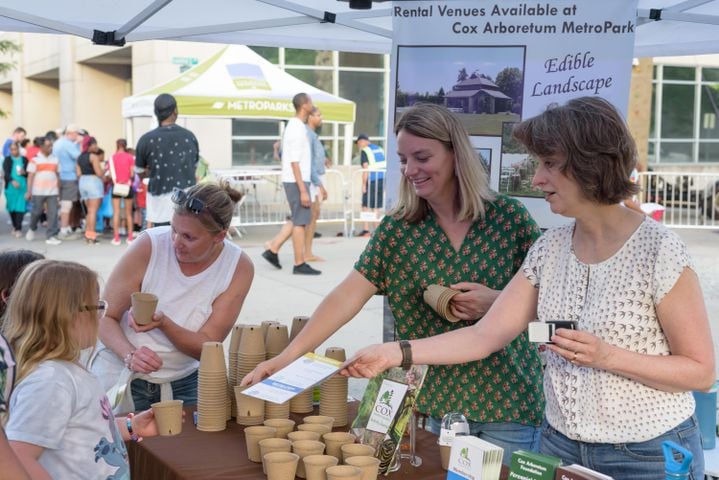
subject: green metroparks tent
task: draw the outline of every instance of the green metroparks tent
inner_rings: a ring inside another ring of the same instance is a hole
[[[223,48],[213,56],[173,79],[144,92],[123,99],[122,108],[123,117],[154,116],[154,100],[161,93],[170,93],[177,99],[179,116],[237,118],[288,119],[296,115],[291,100],[299,92],[308,93],[317,107],[322,111],[323,121],[350,124],[355,120],[355,103],[320,90],[286,73],[247,47],[239,45],[231,45]]]

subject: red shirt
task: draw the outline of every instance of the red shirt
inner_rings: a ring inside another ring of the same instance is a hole
[[[115,183],[127,184],[131,182],[130,172],[134,164],[134,157],[130,154],[126,152],[117,152],[112,156],[111,160],[115,169],[116,179]]]

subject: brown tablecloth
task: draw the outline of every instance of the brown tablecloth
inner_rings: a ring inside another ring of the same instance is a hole
[[[192,423],[192,408],[187,408],[186,420],[182,433],[176,436],[148,438],[139,443],[131,442],[128,447],[133,480],[149,480],[264,479],[261,464],[248,461],[243,428],[233,420],[229,421],[226,430],[221,432],[202,432],[196,429]],[[403,460],[400,470],[389,475],[389,479],[435,480],[446,479],[447,472],[441,468],[436,436],[428,432],[418,429],[416,444],[417,455],[422,459],[421,467],[412,467],[407,460]],[[302,416],[293,414],[293,418],[299,425]],[[357,404],[351,405],[351,413],[356,412]],[[348,427],[334,430],[347,430]]]

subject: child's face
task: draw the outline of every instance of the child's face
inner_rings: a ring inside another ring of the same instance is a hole
[[[76,339],[81,349],[85,349],[95,346],[97,341],[98,323],[99,318],[104,315],[106,305],[104,301],[96,300],[94,303],[83,306],[83,311],[79,312],[76,318],[76,327],[75,331]]]

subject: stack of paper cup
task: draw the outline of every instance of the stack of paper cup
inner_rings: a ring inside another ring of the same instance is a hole
[[[261,323],[261,327],[263,334],[263,338],[266,338],[267,332],[269,328],[270,327],[274,325],[279,325],[280,323],[276,321],[262,321]]]
[[[450,302],[455,295],[462,292],[440,285],[434,284],[428,286],[423,295],[425,302],[436,312],[443,318],[453,323],[459,321],[459,318],[455,316],[451,313]]]
[[[320,387],[320,404],[319,411],[320,415],[334,418],[334,427],[339,427],[347,425],[348,421],[347,399],[348,393],[348,379],[339,375],[334,375],[322,383]],[[325,351],[325,356],[343,362],[347,359],[344,349],[339,347],[330,347]]]
[[[305,316],[295,316],[293,319],[290,332],[290,342],[296,337],[298,333],[302,330],[309,320],[309,317]]]
[[[290,415],[290,400],[286,401],[286,402],[279,404],[267,401],[265,403],[265,419],[289,419]]]
[[[238,376],[238,363],[237,353],[238,351],[243,327],[240,325],[235,325],[231,332],[231,337],[228,355],[228,380],[231,408],[231,417],[237,417],[235,392],[233,387],[239,383]]]
[[[227,381],[227,372],[222,342],[205,342],[202,348],[198,378],[198,417],[197,428],[202,431],[220,431],[225,429],[227,417],[226,413]]]
[[[266,355],[264,338],[261,327],[257,325],[247,325],[243,327],[237,354],[237,384],[260,363],[266,359]]]
[[[263,423],[265,416],[265,402],[260,399],[246,395],[245,396],[242,392],[249,387],[237,386],[233,387],[236,399],[236,407],[237,413],[236,418],[236,422],[241,425],[251,426],[264,424]]]
[[[275,324],[269,326],[265,338],[266,358],[269,359],[276,357],[285,349],[289,343],[288,329],[286,325]]]

